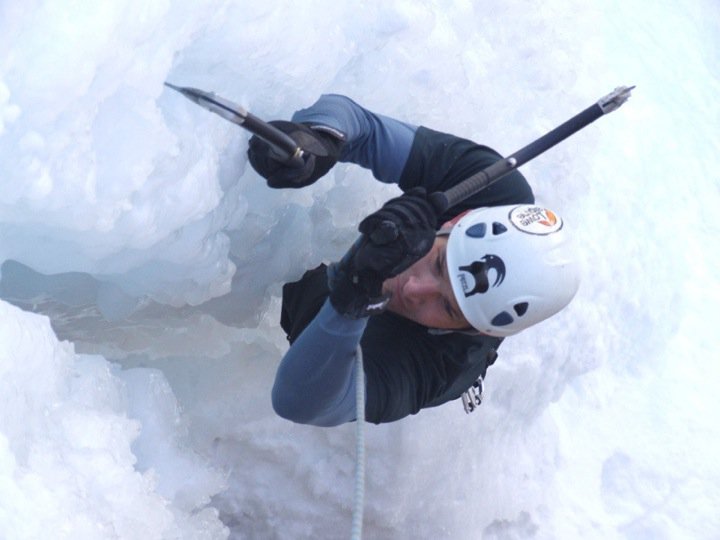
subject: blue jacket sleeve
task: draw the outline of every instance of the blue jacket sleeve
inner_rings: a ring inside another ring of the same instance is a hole
[[[272,394],[273,407],[277,414],[284,418],[300,423],[329,427],[356,420],[355,389],[357,363],[355,359],[356,348],[367,324],[367,319],[355,320],[340,316],[326,299],[319,313],[292,345],[282,360],[277,372]]]
[[[346,142],[341,153],[340,161],[354,163],[371,170],[376,179],[386,183],[398,183],[410,153],[417,127],[367,110],[345,96],[335,95],[323,95],[316,103],[309,108],[298,111],[292,117],[292,121],[306,123],[317,129],[330,128],[343,134]]]

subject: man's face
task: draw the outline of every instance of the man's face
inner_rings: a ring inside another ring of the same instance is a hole
[[[430,252],[402,273],[385,281],[383,285],[383,292],[392,294],[387,310],[431,328],[446,329],[465,329],[471,326],[463,316],[455,299],[447,272],[447,266],[445,256],[447,244],[447,236],[437,236]]]

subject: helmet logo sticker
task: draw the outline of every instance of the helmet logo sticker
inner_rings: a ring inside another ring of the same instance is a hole
[[[481,259],[465,266],[461,266],[457,269],[461,271],[458,277],[466,298],[475,294],[487,292],[490,287],[488,275],[488,271],[494,269],[496,274],[492,286],[496,287],[500,285],[504,279],[506,271],[504,263],[501,258],[495,255],[490,254],[485,256]],[[474,280],[474,285],[468,284],[467,273],[471,274]]]
[[[512,224],[519,230],[528,234],[543,235],[551,234],[561,229],[563,225],[562,219],[552,211],[542,207],[531,205],[525,205],[514,208],[510,213],[509,218]]]

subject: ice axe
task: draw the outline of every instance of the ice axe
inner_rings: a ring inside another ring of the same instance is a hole
[[[165,82],[165,86],[177,91],[195,103],[206,109],[219,115],[227,120],[240,126],[267,142],[278,160],[292,167],[303,167],[303,150],[290,136],[254,115],[242,107],[211,92],[207,92],[191,87],[181,87]]]
[[[486,188],[506,175],[606,114],[615,111],[628,100],[635,86],[622,86],[617,88],[562,124],[511,155],[472,175],[446,191],[431,194],[430,199],[440,214],[465,199]],[[275,153],[278,160],[294,167],[301,167],[303,163],[303,149],[288,135],[249,112],[242,107],[213,93],[189,87],[180,87],[166,82],[165,85],[179,92],[195,103],[246,129],[267,142]]]
[[[476,193],[486,188],[512,171],[531,160],[604,115],[616,110],[629,99],[631,92],[636,86],[624,86],[618,87],[592,105],[552,130],[516,152],[467,178],[446,191],[433,193],[430,197],[437,210],[441,213]]]

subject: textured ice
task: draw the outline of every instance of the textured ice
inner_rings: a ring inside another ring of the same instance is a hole
[[[365,528],[367,538],[717,538],[720,533],[720,445],[716,313],[720,298],[716,177],[720,166],[720,59],[716,53],[720,9],[714,0],[701,0],[680,6],[616,0],[597,7],[576,0],[379,2],[232,2],[225,0],[105,3],[32,0],[0,3],[0,497],[0,538],[124,538],[333,538],[349,534],[354,450],[352,425],[329,430],[294,425],[273,416],[269,395],[275,369],[287,345],[278,323],[280,286],[320,262],[339,257],[354,239],[357,221],[397,192],[354,166],[342,165],[309,189],[270,191],[246,163],[247,133],[166,90],[163,81],[215,91],[265,119],[286,118],[325,92],[344,93],[378,112],[477,140],[509,155],[619,85],[638,85],[629,103],[523,167],[540,201],[559,211],[580,240],[584,272],[580,293],[563,314],[506,342],[486,381],[487,398],[469,418],[455,402],[390,425],[368,428]]]

